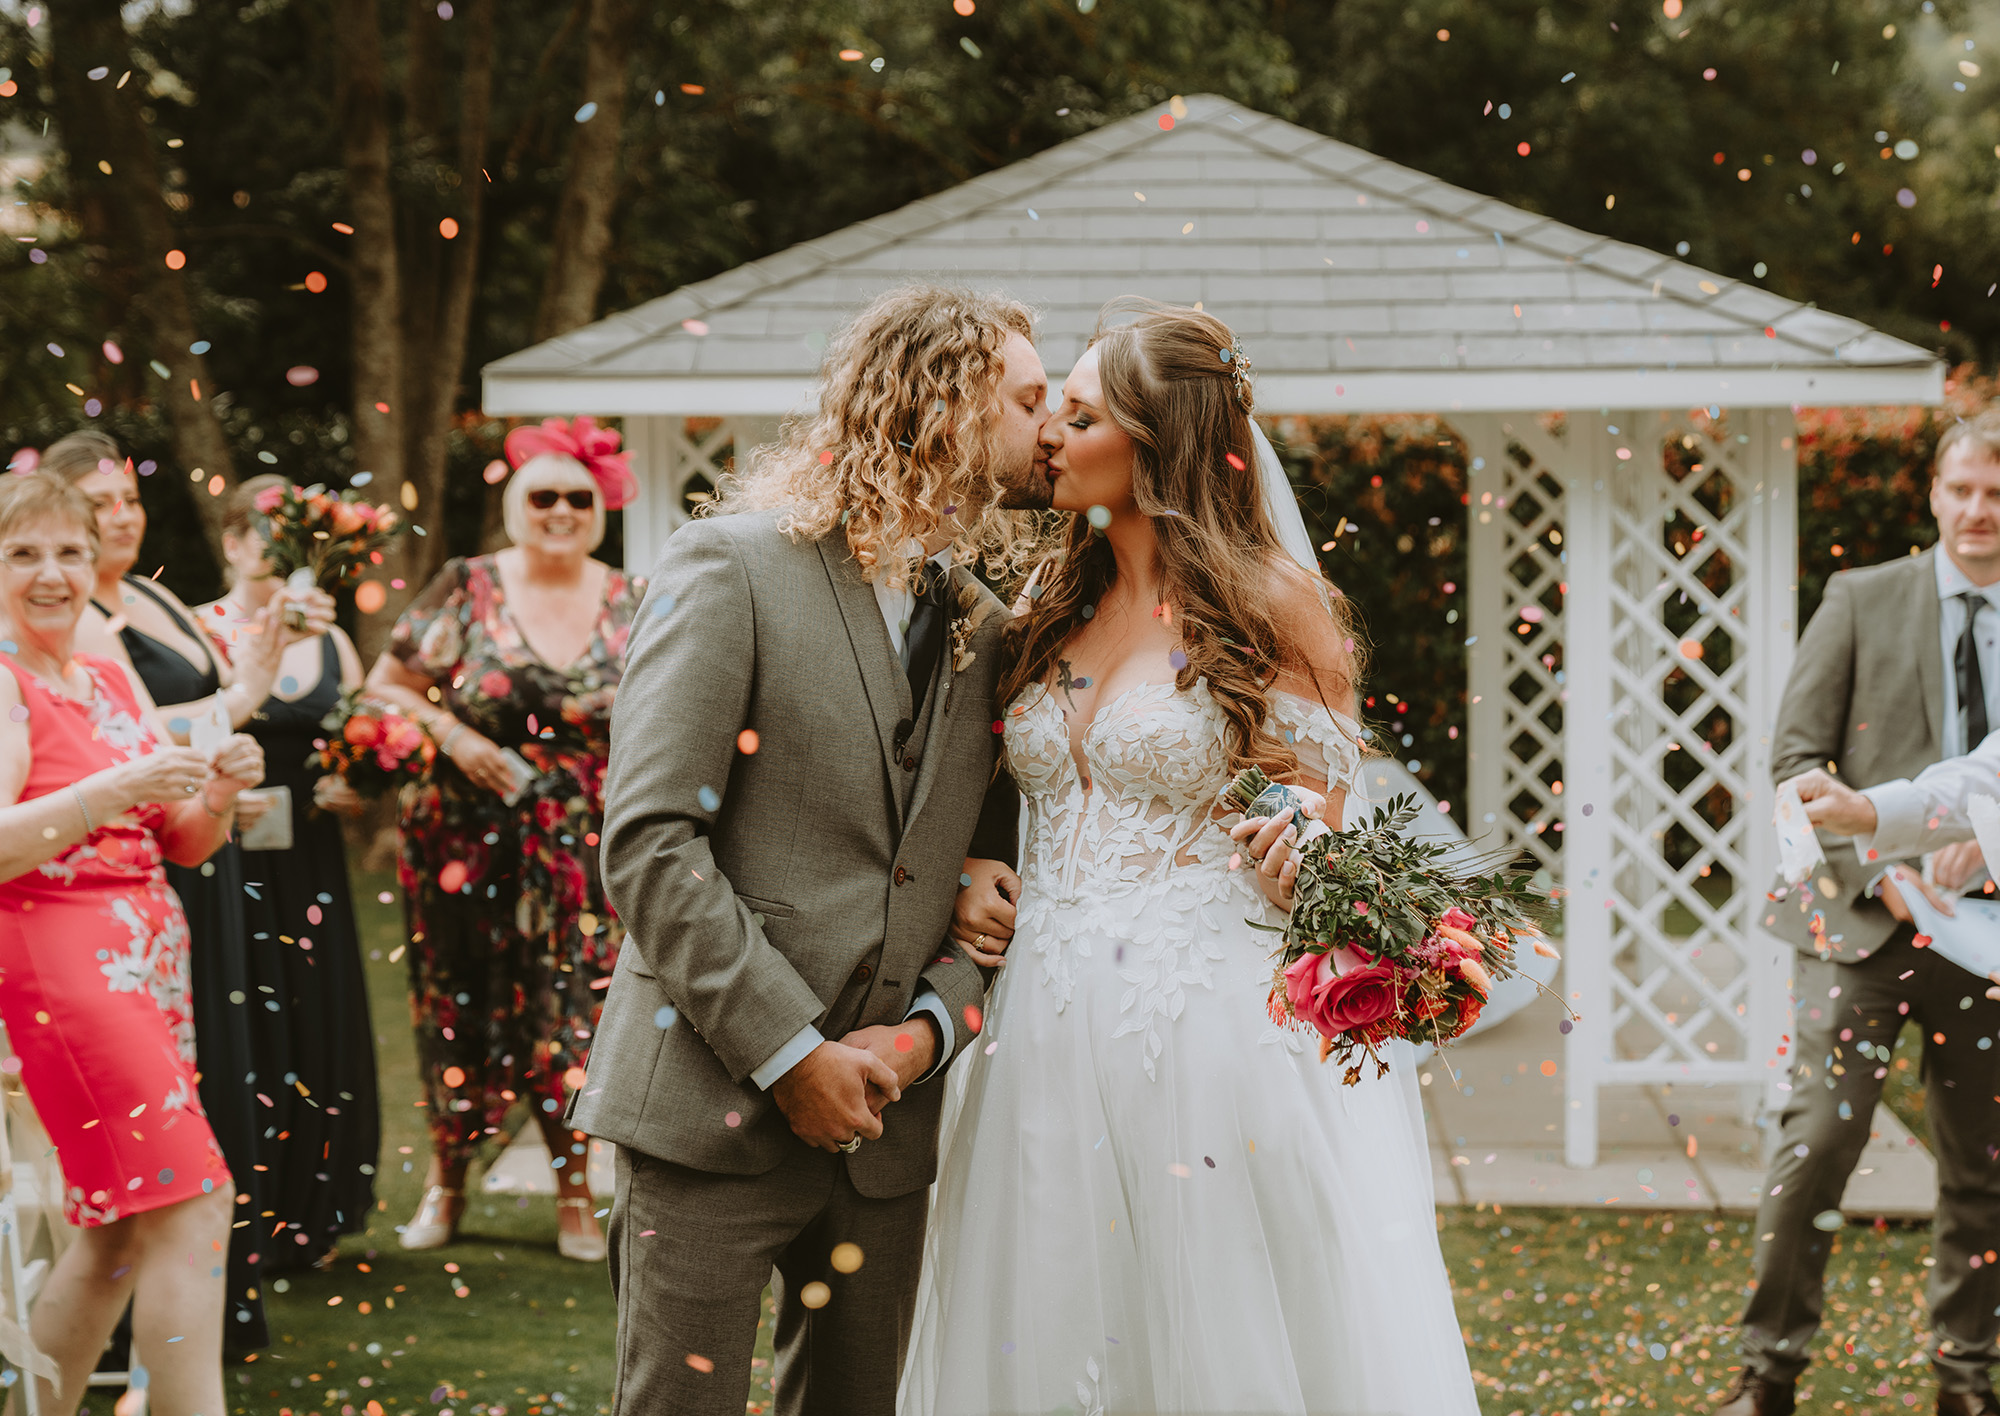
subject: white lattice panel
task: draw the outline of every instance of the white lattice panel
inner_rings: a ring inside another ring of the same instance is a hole
[[[1472,699],[1470,710],[1469,834],[1488,845],[1521,847],[1558,874],[1563,849],[1563,752],[1565,680],[1563,613],[1567,588],[1561,443],[1531,420],[1458,419],[1469,443],[1470,575],[1468,665]]]
[[[1572,414],[1559,436],[1536,421],[1459,417],[1475,459],[1469,502],[1472,543],[1472,797],[1475,830],[1499,831],[1551,867],[1564,888],[1565,992],[1583,1019],[1566,1041],[1569,1163],[1595,1163],[1597,1094],[1604,1085],[1675,1083],[1742,1085],[1747,1093],[1782,1086],[1775,1049],[1788,1024],[1784,952],[1756,925],[1772,857],[1768,738],[1792,645],[1795,470],[1790,416],[1752,410],[1711,435],[1663,412]]]
[[[625,419],[626,444],[632,451],[642,490],[638,500],[625,511],[625,565],[637,571],[649,568],[671,531],[687,518],[690,494],[706,493],[732,465],[738,453],[777,436],[778,418],[744,417],[709,419],[645,416]]]

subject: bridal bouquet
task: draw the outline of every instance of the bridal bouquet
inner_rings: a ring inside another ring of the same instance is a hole
[[[334,493],[319,485],[303,488],[289,484],[264,488],[253,503],[264,519],[263,530],[272,571],[300,589],[315,585],[332,593],[356,582],[398,531],[399,517],[394,509],[369,503],[351,491]]]
[[[358,690],[344,690],[337,705],[320,722],[328,737],[315,740],[315,750],[305,765],[340,775],[357,794],[367,798],[381,795],[421,776],[436,758],[436,747],[421,724],[392,707],[362,698]]]
[[[1349,1085],[1359,1081],[1363,1056],[1375,1061],[1378,1077],[1388,1069],[1376,1049],[1391,1039],[1447,1044],[1473,1026],[1498,980],[1516,974],[1514,939],[1527,935],[1540,955],[1556,955],[1535,928],[1535,896],[1527,874],[1455,870],[1443,862],[1454,847],[1401,834],[1419,811],[1414,797],[1402,796],[1377,809],[1368,827],[1336,833],[1319,822],[1303,822],[1291,919],[1282,929],[1250,921],[1255,927],[1282,935],[1268,1010],[1276,1023],[1309,1025],[1322,1035],[1321,1060],[1338,1053]],[[1304,795],[1249,767],[1223,791],[1222,803],[1250,817],[1305,806]]]

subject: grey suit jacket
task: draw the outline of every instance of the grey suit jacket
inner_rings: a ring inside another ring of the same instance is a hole
[[[570,1120],[584,1132],[687,1167],[718,1173],[763,1174],[801,1142],[750,1074],[809,1023],[833,1039],[856,1027],[902,1022],[921,987],[934,987],[955,1021],[952,1056],[973,1038],[985,979],[944,935],[999,748],[993,700],[1003,608],[966,570],[955,571],[954,618],[974,621],[959,670],[949,643],[928,697],[922,754],[906,766],[898,760],[896,731],[912,700],[874,596],[840,536],[795,543],[777,530],[775,512],[696,519],[670,536],[634,627],[613,721],[601,851],[606,894],[628,929]],[[933,1180],[943,1072],[884,1110],[885,1134],[844,1161],[857,1189],[876,1198],[909,1193]]]
[[[1823,601],[1799,641],[1773,735],[1773,775],[1780,782],[1810,768],[1829,768],[1846,784],[1858,789],[1916,775],[1942,755],[1944,691],[1934,550],[1830,578]],[[1862,868],[1847,838],[1819,833],[1827,863],[1766,913],[1767,926],[1803,953],[1817,953],[1821,944],[1835,960],[1863,960],[1888,939],[1897,925],[1884,906],[1861,893],[1878,868]],[[1816,938],[1815,915],[1824,925]]]

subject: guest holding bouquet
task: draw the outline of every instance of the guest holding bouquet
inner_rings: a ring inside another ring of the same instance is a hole
[[[227,736],[208,751],[176,745],[142,686],[120,662],[78,650],[78,628],[95,584],[96,516],[89,500],[61,478],[39,473],[0,480],[0,821],[0,1011],[28,1093],[55,1144],[63,1172],[65,1216],[80,1232],[48,1276],[33,1311],[32,1339],[58,1365],[61,1394],[39,1377],[39,1410],[69,1416],[86,1390],[86,1381],[128,1303],[132,1304],[134,1359],[150,1372],[149,1400],[161,1412],[221,1412],[225,1280],[220,1259],[235,1209],[231,1175],[196,1093],[195,1021],[188,994],[189,928],[162,862],[198,865],[220,846],[233,826],[237,795],[261,776],[261,750],[244,734]]]
[[[465,1171],[485,1136],[497,1134],[514,1102],[527,1101],[560,1167],[559,1249],[571,1259],[601,1261],[606,1249],[591,1210],[583,1137],[560,1122],[568,1088],[575,1086],[624,931],[602,894],[597,851],[610,713],[644,582],[591,558],[604,533],[606,511],[625,505],[636,489],[617,435],[581,419],[514,430],[505,446],[515,470],[504,494],[505,527],[514,544],[494,555],[452,560],[406,610],[368,680],[368,692],[423,722],[442,758],[427,781],[402,793],[400,877],[407,915],[413,1008],[434,1149],[424,1201],[401,1235],[404,1248],[431,1249],[451,1240],[463,1208]]]
[[[174,741],[187,744],[198,721],[242,728],[273,690],[287,642],[320,633],[332,624],[333,602],[318,591],[290,592],[270,605],[231,663],[220,655],[194,613],[163,585],[133,573],[148,526],[133,467],[114,441],[98,431],[82,430],[49,445],[39,469],[75,486],[92,506],[100,545],[92,594],[78,631],[81,648],[127,664],[143,683]],[[252,1077],[259,1071],[245,1002],[256,990],[249,968],[241,852],[232,840],[194,867],[167,864],[167,879],[185,911],[190,932],[193,1011],[203,1105],[236,1177],[240,1218],[253,1219],[269,1208],[258,1146],[265,1126]],[[265,1231],[253,1223],[232,1230],[229,1258],[227,1342],[233,1352],[268,1346],[259,1272]],[[255,823],[269,799],[251,792],[239,807],[238,822],[246,830]],[[286,628],[280,618],[290,611],[295,628]]]
[[[333,625],[323,633],[283,644],[272,689],[245,725],[264,748],[273,815],[242,841],[250,982],[247,1005],[257,1092],[272,1103],[260,1106],[259,1160],[267,1167],[257,1229],[267,1274],[314,1264],[326,1257],[341,1234],[361,1231],[371,1206],[379,1139],[379,1110],[371,1024],[340,823],[315,803],[347,804],[337,779],[309,764],[327,712],[363,680],[359,655],[345,632]],[[230,589],[197,615],[233,656],[257,654],[269,612],[287,593],[274,565],[260,500],[288,484],[274,474],[249,479],[231,493],[223,516],[223,543]]]

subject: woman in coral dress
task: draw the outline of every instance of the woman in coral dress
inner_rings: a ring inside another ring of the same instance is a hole
[[[40,1378],[40,1410],[68,1416],[128,1302],[133,1306],[134,1358],[150,1372],[149,1402],[156,1416],[222,1411],[223,1265],[233,1202],[232,1179],[199,1103],[187,975],[188,931],[179,901],[165,881],[163,860],[195,865],[224,843],[238,792],[261,778],[262,754],[254,740],[237,734],[209,752],[173,745],[153,706],[119,663],[74,652],[76,627],[93,589],[97,536],[90,502],[60,479],[36,473],[0,483],[0,926],[0,1015],[25,1088],[55,1144],[64,1178],[65,1216],[81,1233],[54,1267],[34,1309],[31,1337],[61,1373],[61,1394]]]

